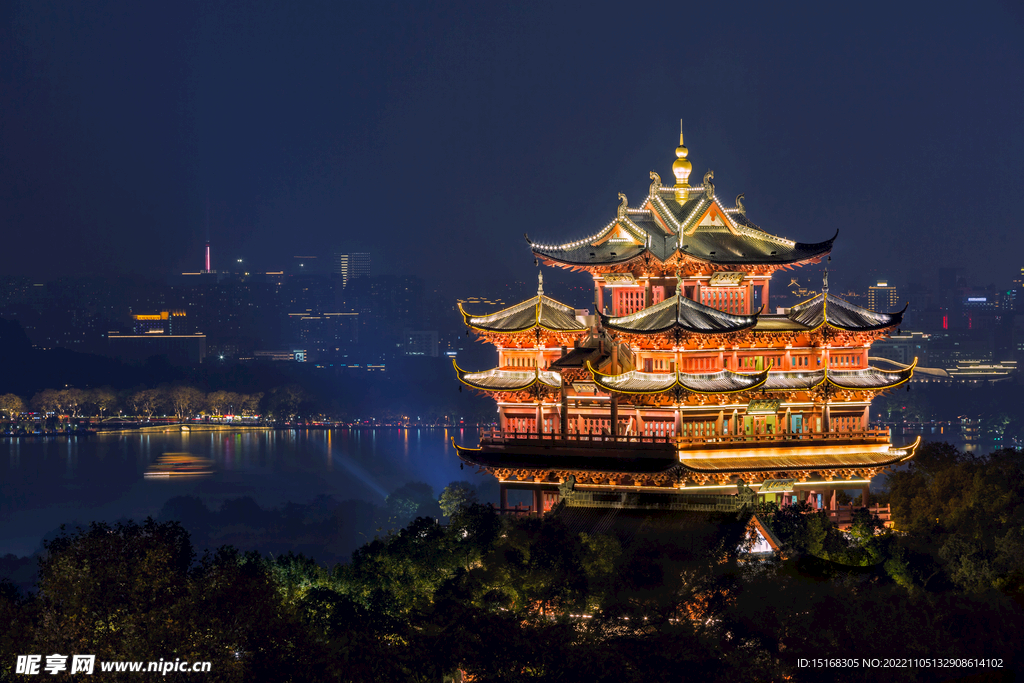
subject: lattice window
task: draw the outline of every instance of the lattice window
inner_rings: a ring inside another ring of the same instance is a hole
[[[720,311],[739,315],[747,313],[745,296],[746,292],[745,288],[725,287],[701,287],[700,303]]]
[[[615,316],[624,316],[644,309],[645,291],[643,288],[615,288],[613,303]]]
[[[713,421],[688,421],[683,423],[682,427],[684,436],[691,438],[708,438],[714,436],[716,432],[716,423]]]
[[[506,430],[517,433],[531,433],[535,432],[536,426],[536,418],[520,417],[508,417],[506,420]]]
[[[655,437],[673,436],[674,432],[674,421],[662,420],[646,420],[644,423],[644,436]]]

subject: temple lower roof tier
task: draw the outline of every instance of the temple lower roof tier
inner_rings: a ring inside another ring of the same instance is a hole
[[[621,332],[645,334],[658,334],[678,328],[687,332],[711,334],[736,332],[752,328],[757,324],[758,314],[746,316],[730,314],[710,307],[677,294],[657,304],[626,316],[614,317],[601,314],[603,327]]]
[[[645,372],[634,370],[616,375],[605,375],[595,370],[592,365],[588,365],[596,384],[603,389],[610,392],[632,394],[658,394],[667,392],[678,388],[689,392],[705,394],[732,393],[760,388],[768,380],[768,371],[752,374],[737,373],[727,370],[711,373],[684,373],[680,372],[658,373]]]
[[[798,443],[781,443],[777,446],[759,445],[755,448],[742,448],[719,450],[679,451],[680,463],[688,470],[705,473],[718,472],[732,473],[758,471],[829,470],[865,467],[883,467],[896,464],[912,457],[920,441],[919,437],[914,443],[902,448],[892,448],[886,444],[877,447],[861,444],[818,444],[811,446],[802,446]]]
[[[754,374],[737,373],[726,370],[713,373],[690,373],[674,372],[652,373],[634,370],[616,375],[606,375],[589,368],[597,385],[606,391],[629,394],[657,394],[671,391],[677,387],[696,393],[732,393],[751,390],[778,391],[798,391],[812,389],[826,382],[840,389],[857,390],[881,390],[896,387],[910,380],[916,367],[916,358],[914,364],[896,371],[888,371],[873,367],[850,370],[825,369],[812,371],[765,371]]]
[[[539,293],[537,296],[503,310],[487,315],[473,315],[466,312],[459,303],[459,309],[463,316],[465,324],[480,331],[505,333],[515,333],[540,328],[557,332],[579,332],[587,329],[576,317],[575,309]]]
[[[898,370],[889,371],[873,367],[849,370],[826,369],[811,371],[764,371],[752,374],[738,373],[726,370],[711,373],[645,372],[634,370],[615,375],[599,373],[588,360],[586,365],[596,385],[605,391],[620,394],[660,394],[677,390],[703,394],[734,393],[753,390],[774,391],[798,391],[812,389],[826,382],[840,389],[857,390],[880,390],[894,388],[912,379],[917,362],[915,358],[914,364]],[[497,368],[476,372],[466,372],[453,361],[459,380],[474,389],[492,392],[522,391],[539,384],[555,389],[562,387],[562,378],[559,372],[544,370],[513,370]]]
[[[453,359],[453,363],[459,380],[472,388],[484,391],[520,391],[528,389],[537,384],[556,389],[560,387],[562,381],[559,373],[545,370],[508,370],[496,368],[478,372],[468,372],[460,368]]]
[[[886,329],[897,326],[902,320],[906,307],[901,311],[890,313],[879,313],[863,308],[827,293],[821,293],[810,299],[789,309],[784,315],[785,319],[801,327],[797,329],[815,329],[825,325],[847,331],[866,331]]]

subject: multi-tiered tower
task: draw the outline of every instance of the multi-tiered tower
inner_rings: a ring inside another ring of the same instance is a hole
[[[479,448],[458,448],[461,457],[498,477],[504,494],[509,487],[533,490],[536,510],[550,510],[570,478],[579,490],[724,493],[742,483],[768,498],[864,487],[879,472],[912,456],[916,445],[893,449],[887,430],[869,430],[869,405],[876,395],[910,380],[914,366],[880,369],[868,365],[869,346],[899,324],[903,313],[875,313],[828,294],[827,273],[822,293],[790,309],[768,307],[770,278],[776,271],[818,262],[829,255],[835,237],[815,244],[797,243],[763,231],[747,218],[742,195],[727,209],[716,195],[711,170],[697,188],[688,184],[691,167],[681,135],[673,168],[676,184],[666,188],[653,171],[648,195],[633,209],[621,193],[616,217],[592,236],[562,245],[530,243],[534,254],[546,264],[589,273],[593,279],[595,316],[544,296],[542,281],[536,297],[488,316],[462,312],[467,326],[498,349],[498,367],[478,373],[455,368],[462,383],[495,396],[500,428],[483,434]]]

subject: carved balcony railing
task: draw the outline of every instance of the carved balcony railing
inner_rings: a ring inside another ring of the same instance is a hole
[[[614,435],[599,432],[587,433],[528,432],[522,431],[493,429],[481,431],[481,445],[506,445],[610,448],[621,445],[628,448],[655,449],[673,448],[683,450],[734,445],[769,444],[782,444],[787,443],[799,445],[824,444],[878,444],[889,443],[890,434],[888,429],[874,429],[850,431],[756,434],[736,434],[693,436],[620,434]]]
[[[838,505],[833,509],[825,508],[824,510],[828,515],[829,519],[841,529],[845,530],[851,526],[854,514],[861,507],[856,505]],[[881,522],[886,526],[892,526],[891,513],[891,507],[888,505],[880,505],[876,504],[868,507],[869,514],[878,516]]]
[[[638,448],[674,449],[676,436],[612,435],[598,432],[590,433],[557,433],[545,432],[541,433],[494,429],[481,431],[481,445],[516,445],[529,446],[534,445],[568,447],[583,447],[607,448],[620,445]]]
[[[870,429],[868,430],[816,432],[787,432],[756,434],[738,434],[699,436],[685,436],[675,437],[680,449],[690,449],[707,445],[770,443],[794,442],[803,444],[818,443],[834,444],[843,442],[864,443],[888,443],[890,438],[889,429]]]

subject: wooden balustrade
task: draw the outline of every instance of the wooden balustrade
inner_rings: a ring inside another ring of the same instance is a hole
[[[823,508],[828,515],[830,520],[840,528],[847,528],[851,525],[855,511],[863,507],[856,505],[840,505],[833,509]],[[874,505],[867,508],[872,515],[877,515],[882,522],[887,526],[891,525],[891,505]]]
[[[681,449],[696,444],[721,443],[766,443],[802,441],[807,442],[819,442],[852,441],[867,440],[881,442],[889,442],[889,429],[873,429],[869,430],[849,431],[814,432],[797,433],[783,432],[764,434],[730,434],[696,437],[675,437]]]
[[[494,430],[481,430],[481,443],[494,444],[522,441],[539,441],[545,444],[555,444],[577,446],[598,445],[605,448],[610,444],[641,444],[671,446],[675,444],[675,436],[614,435],[598,433],[570,433],[564,434],[545,432],[522,432],[511,430]]]
[[[635,444],[672,445],[680,449],[684,449],[707,445],[796,442],[833,442],[869,441],[886,444],[889,440],[889,429],[875,429],[855,431],[794,433],[709,435],[696,437],[686,436],[650,436],[633,434],[617,435],[596,432],[590,433],[575,433],[527,432],[493,429],[481,431],[481,443],[498,444],[514,441],[538,441],[553,445],[600,445],[607,448],[609,444]]]

